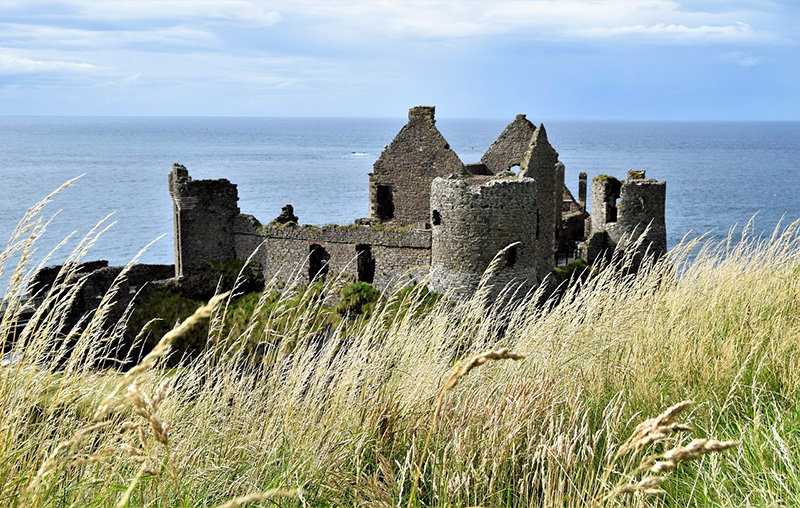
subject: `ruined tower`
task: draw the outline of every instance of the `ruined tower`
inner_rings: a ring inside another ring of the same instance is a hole
[[[537,255],[535,235],[536,185],[533,179],[512,177],[473,177],[468,179],[452,176],[433,180],[431,192],[431,216],[432,232],[430,286],[433,291],[442,293],[455,290],[457,295],[470,296],[477,287],[482,275],[499,251],[514,243],[520,243],[508,249],[491,280],[494,290],[498,291],[510,283],[520,284],[523,291],[536,286]]]
[[[619,244],[637,241],[646,231],[636,255],[638,261],[646,252],[657,257],[664,254],[667,250],[665,217],[666,182],[645,178],[645,171],[637,171],[629,170],[626,180],[621,182],[612,176],[600,175],[592,180],[592,216],[587,222],[587,239],[582,249],[582,254],[588,262],[592,262],[605,253],[606,258]]]
[[[169,191],[173,204],[175,260],[175,276],[180,277],[189,273],[209,261],[216,262],[232,259],[235,253],[234,223],[239,215],[237,186],[226,179],[210,180],[192,180],[186,168],[176,163],[169,175]]]
[[[534,231],[537,247],[537,275],[539,280],[543,280],[551,271],[555,263],[554,258],[556,243],[556,229],[560,227],[560,216],[563,182],[558,182],[559,174],[564,175],[557,169],[558,159],[558,154],[548,141],[544,125],[540,125],[535,131],[528,149],[523,158],[519,175],[523,177],[529,177],[534,179],[536,183],[536,192],[534,224]]]
[[[435,108],[430,106],[417,106],[409,109],[409,121],[386,148],[374,164],[373,172],[369,174],[370,217],[381,222],[392,221],[399,225],[408,225],[428,221],[431,183],[435,177],[464,173],[464,165],[435,126]]]

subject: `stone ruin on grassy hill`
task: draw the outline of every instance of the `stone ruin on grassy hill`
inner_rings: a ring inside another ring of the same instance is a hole
[[[303,284],[334,275],[351,282],[367,282],[382,290],[422,281],[433,291],[462,299],[474,294],[485,271],[492,264],[487,296],[491,300],[510,283],[523,293],[553,280],[553,268],[562,260],[580,256],[592,265],[607,260],[618,246],[634,244],[634,265],[647,254],[659,256],[666,252],[666,232],[664,221],[666,183],[645,178],[644,171],[630,171],[624,182],[603,174],[592,180],[591,218],[587,212],[587,175],[580,172],[577,201],[565,185],[565,169],[542,124],[537,128],[523,115],[517,115],[477,163],[464,164],[435,126],[434,107],[418,106],[410,109],[408,122],[378,158],[369,177],[369,216],[350,225],[300,225],[291,205],[284,206],[280,215],[266,225],[239,210],[237,186],[226,179],[193,180],[184,166],[175,163],[169,175],[169,193],[173,202],[175,265],[134,265],[127,270],[100,261],[40,269],[28,288],[36,307],[47,309],[59,304],[58,294],[71,298],[55,333],[72,345],[86,330],[104,338],[108,350],[99,366],[132,366],[161,335],[151,334],[140,344],[136,338],[147,320],[167,310],[174,314],[167,328],[193,311],[182,306],[207,300],[217,291],[231,290],[241,269],[245,274],[240,293],[260,292],[271,279],[282,285]],[[205,347],[202,332],[188,337],[176,349],[189,356]],[[136,299],[129,329],[122,330],[116,325]],[[108,294],[112,295],[106,314],[91,316]]]
[[[185,277],[213,263],[252,258],[261,268],[265,279],[287,284],[299,281],[311,281],[335,273],[382,288],[411,281],[425,281],[433,291],[463,297],[474,293],[485,270],[501,250],[503,258],[495,265],[491,284],[498,289],[512,282],[524,290],[533,289],[546,280],[560,258],[569,259],[581,254],[590,264],[607,258],[618,244],[630,242],[647,231],[640,246],[639,260],[647,252],[657,257],[666,252],[666,231],[664,225],[665,182],[644,178],[644,171],[632,171],[624,182],[602,174],[593,180],[591,219],[586,210],[587,176],[580,173],[577,201],[564,183],[565,169],[547,137],[544,125],[537,127],[523,115],[517,115],[477,163],[464,165],[435,125],[435,107],[419,106],[410,109],[408,122],[378,158],[369,177],[369,217],[348,225],[298,225],[294,211],[285,207],[278,219],[266,224],[239,212],[237,186],[226,180],[193,180],[184,166],[175,163],[169,177],[169,191],[174,205],[175,277]]]

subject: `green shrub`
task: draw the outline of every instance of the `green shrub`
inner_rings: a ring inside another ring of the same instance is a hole
[[[379,292],[373,288],[371,284],[366,282],[357,282],[342,289],[340,296],[340,300],[336,308],[338,312],[344,316],[362,315],[369,316],[374,308],[380,296]]]

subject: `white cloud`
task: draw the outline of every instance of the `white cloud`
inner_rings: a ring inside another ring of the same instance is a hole
[[[21,57],[5,52],[0,52],[0,75],[32,74],[39,73],[81,73],[98,70],[97,66],[86,63],[81,63],[53,60],[40,60]]]
[[[592,38],[606,38],[630,36],[646,36],[652,38],[663,39],[667,38],[678,41],[734,42],[753,38],[753,31],[749,25],[740,22],[733,25],[724,25],[720,26],[704,25],[691,27],[681,24],[671,24],[661,23],[649,26],[641,25],[626,26],[607,28],[594,28],[583,30],[580,34]]]
[[[760,59],[754,55],[742,52],[732,52],[721,55],[721,60],[743,67],[754,67],[760,63]]]
[[[738,40],[766,40],[773,36],[764,31],[754,30],[746,21],[751,18],[760,19],[762,13],[733,6],[713,12],[691,9],[671,0],[570,0],[494,1],[490,2],[454,1],[397,2],[376,0],[370,2],[299,0],[300,1],[271,3],[287,19],[305,19],[318,22],[321,28],[346,38],[358,34],[381,38],[386,36],[396,38],[437,39],[486,37],[514,34],[532,38],[556,40],[575,40],[628,37],[682,41],[687,40],[716,42]]]
[[[123,79],[121,86],[125,87],[132,86],[138,82],[141,76],[141,73],[135,73]]]
[[[458,39],[479,39],[506,36],[558,41],[607,39],[623,43],[650,40],[657,42],[761,42],[775,40],[778,36],[762,28],[771,14],[758,10],[759,4],[719,2],[712,11],[692,7],[688,1],[664,0],[534,0],[523,1],[427,0],[412,1],[368,0],[133,0],[125,1],[71,0],[59,2],[59,14],[52,14],[32,3],[0,1],[0,11],[12,11],[27,22],[0,24],[0,40],[25,46],[49,44],[58,47],[120,46],[141,43],[200,47],[222,42],[221,26],[268,27],[284,22],[294,28],[294,36],[351,47],[368,46],[395,41],[444,41]],[[90,30],[76,27],[87,21],[98,21],[106,27],[112,22],[118,29]]]
[[[281,16],[278,12],[267,7],[273,3],[268,1],[263,7],[261,2],[254,2],[243,0],[138,0],[116,1],[78,0],[64,3],[77,9],[82,19],[118,20],[127,21],[135,20],[180,19],[192,18],[224,20],[240,22],[251,25],[271,26],[281,21]]]
[[[91,30],[27,24],[0,24],[0,38],[6,46],[27,46],[83,49],[121,47],[137,44],[156,44],[164,46],[190,46],[205,45],[218,39],[212,32],[179,25],[170,27],[135,30]]]

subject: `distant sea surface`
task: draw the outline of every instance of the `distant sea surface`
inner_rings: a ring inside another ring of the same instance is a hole
[[[167,175],[174,161],[185,165],[194,179],[226,178],[238,185],[241,211],[266,223],[278,215],[283,204],[292,203],[301,223],[321,225],[331,223],[345,224],[368,215],[368,177],[373,163],[405,123],[404,119],[63,117],[0,117],[0,240],[8,237],[26,209],[71,178],[85,175],[47,207],[45,216],[61,211],[51,223],[41,253],[75,230],[81,236],[109,213],[116,223],[92,249],[91,259],[106,259],[112,264],[124,264],[147,243],[165,234],[140,260],[149,263],[173,263],[172,207],[167,190]],[[722,237],[737,223],[740,227],[756,214],[756,230],[771,230],[784,215],[787,223],[800,218],[800,122],[693,123],[655,122],[545,121],[549,139],[566,167],[566,183],[577,197],[578,172],[586,171],[590,179],[603,172],[624,179],[627,169],[647,169],[647,176],[667,181],[667,229],[670,248],[688,233],[694,236],[711,231]],[[476,162],[512,119],[499,120],[437,119],[437,126],[465,163]]]

